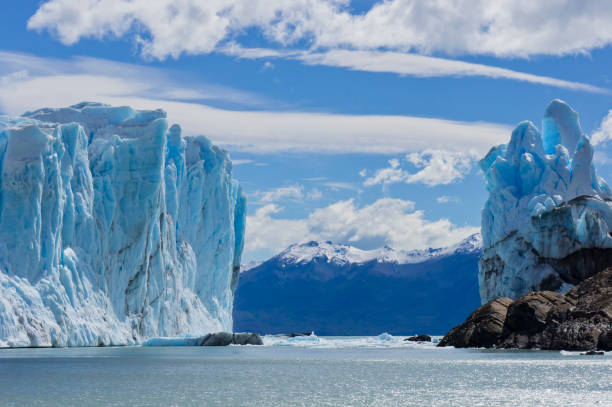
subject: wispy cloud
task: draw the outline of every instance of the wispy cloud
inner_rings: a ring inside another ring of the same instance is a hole
[[[245,107],[259,107],[270,102],[259,95],[201,81],[182,74],[178,75],[172,70],[153,68],[148,66],[124,63],[104,59],[79,56],[67,59],[45,58],[23,53],[8,52],[0,50],[0,73],[4,92],[11,93],[16,98],[15,105],[25,104],[36,95],[40,87],[40,93],[48,89],[44,87],[61,87],[64,99],[77,97],[120,96],[128,95],[179,101],[194,101],[212,103],[218,101],[226,102]],[[15,88],[19,88],[19,92],[14,92]],[[180,81],[175,78],[185,78]]]
[[[347,68],[352,70],[374,72],[383,72],[420,77],[469,76],[478,76],[497,79],[507,79],[581,91],[597,93],[610,93],[610,90],[587,84],[520,72],[498,67],[455,60],[408,53],[369,51],[339,50],[330,50],[325,52],[300,55],[298,59],[309,65],[321,65]]]
[[[284,186],[267,190],[257,190],[251,194],[254,199],[254,203],[261,204],[278,203],[286,201],[292,201],[315,200],[321,199],[323,195],[322,195],[321,191],[316,188],[306,191],[303,185],[296,184],[294,185]]]
[[[0,95],[0,110],[15,116],[42,106],[53,107],[69,106],[87,99],[117,105],[130,105],[137,108],[166,110],[170,121],[180,123],[186,134],[205,134],[215,142],[237,151],[264,153],[289,151],[331,153],[368,153],[397,154],[421,151],[428,148],[443,149],[453,146],[460,151],[477,151],[483,155],[493,145],[506,141],[511,130],[510,126],[481,122],[466,122],[407,116],[377,115],[353,115],[305,112],[230,110],[211,106],[202,101],[189,101],[164,98],[164,92],[151,87],[164,81],[151,81],[158,75],[165,78],[169,73],[161,70],[105,60],[79,59],[59,60],[33,57],[28,55],[0,52],[0,76],[7,78]],[[229,89],[226,93],[216,92],[214,96],[232,98],[237,94],[242,102],[258,101],[257,97]],[[199,89],[198,83],[187,85],[166,83],[166,91]]]
[[[301,185],[293,185],[289,186],[279,187],[271,190],[265,191],[261,191],[259,190],[252,194],[259,202],[264,203],[270,203],[288,199],[293,200],[299,200],[304,198],[304,187]]]
[[[437,198],[436,199],[437,202],[441,204],[452,203],[456,203],[460,202],[460,198],[456,196],[454,196],[445,195]]]

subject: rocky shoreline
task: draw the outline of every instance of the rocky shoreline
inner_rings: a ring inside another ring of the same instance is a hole
[[[612,266],[584,281],[579,285],[565,294],[549,291],[531,292],[516,300],[505,297],[495,299],[480,307],[471,314],[466,321],[450,330],[437,346],[500,348],[559,350],[612,350]]]

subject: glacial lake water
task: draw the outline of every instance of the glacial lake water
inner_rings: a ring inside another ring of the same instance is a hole
[[[279,406],[608,406],[612,405],[612,353],[601,356],[581,356],[576,352],[463,350],[402,342],[404,338],[383,336],[366,338],[303,338],[285,339],[266,337],[264,346],[196,347],[131,347],[40,349],[0,349],[0,406],[6,406]]]

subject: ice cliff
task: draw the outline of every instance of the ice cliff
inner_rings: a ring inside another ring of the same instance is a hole
[[[145,111],[83,102],[69,108],[40,110],[15,118],[0,116],[0,346],[88,346],[135,343],[148,337],[196,334],[232,329],[233,291],[237,283],[245,226],[245,199],[238,184],[231,178],[231,163],[227,153],[203,137],[184,137],[178,125],[169,126],[163,110]]]
[[[482,212],[483,255],[479,264],[480,295],[483,303],[502,296],[517,298],[531,291],[544,290],[566,291],[590,276],[612,265],[612,205],[610,189],[604,180],[597,175],[593,162],[593,149],[588,138],[581,130],[577,113],[562,101],[554,100],[546,109],[542,125],[542,133],[530,122],[521,122],[513,132],[509,143],[495,147],[479,163],[485,175],[489,197]]]

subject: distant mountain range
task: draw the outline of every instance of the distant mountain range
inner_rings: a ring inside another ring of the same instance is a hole
[[[482,242],[478,233],[451,247],[410,251],[400,251],[387,247],[368,251],[329,242],[313,242],[293,245],[265,262],[247,267],[241,273],[234,304],[234,331],[253,331],[265,334],[314,331],[320,335],[375,335],[384,332],[400,335],[407,335],[419,333],[442,334],[461,322],[480,304],[477,275]]]

